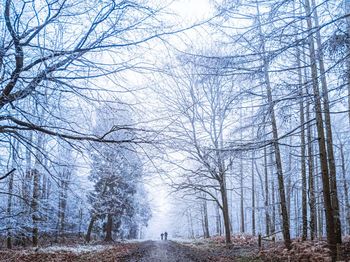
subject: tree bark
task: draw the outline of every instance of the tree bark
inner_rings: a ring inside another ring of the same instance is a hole
[[[302,79],[301,62],[301,56],[299,47],[297,47],[297,60],[298,74],[298,78],[300,93],[300,99],[299,103],[300,113],[300,121],[301,131],[300,135],[301,147],[301,166],[302,188],[302,239],[304,242],[307,238],[307,230],[308,226],[307,217],[307,190],[306,167],[305,144],[305,134],[304,103],[304,88]]]
[[[308,101],[307,104],[306,111],[307,109],[306,115],[308,124],[307,125],[307,133],[308,141],[307,145],[308,159],[308,173],[309,193],[309,197],[310,219],[310,235],[311,241],[315,239],[317,235],[316,233],[317,229],[317,218],[316,201],[315,192],[314,171],[314,162],[312,136],[310,120],[310,104]]]
[[[13,181],[14,179],[13,174],[12,172],[8,178],[9,179],[8,186],[8,195],[7,212],[8,219],[10,220],[12,216],[12,201],[13,185]],[[12,249],[12,227],[11,223],[8,223],[7,226],[7,247],[8,249]]]
[[[324,224],[324,216],[325,210],[323,205],[322,204],[324,203],[323,199],[323,195],[322,193],[318,193],[317,195],[317,199],[318,207],[317,205],[318,219],[318,224],[317,222],[318,228],[318,235],[319,239],[322,239],[324,234],[323,230]],[[320,174],[319,169],[319,163],[317,146],[316,144],[314,148],[313,146],[313,151],[315,152],[314,163],[315,167],[315,171],[314,174]],[[322,184],[322,178],[317,176],[315,176],[315,180],[317,192],[323,192],[322,191],[322,187],[321,182]],[[317,137],[317,132],[315,129],[314,136],[315,137]]]
[[[23,194],[23,198],[27,200],[29,203],[31,200],[31,189],[32,169],[32,165],[31,152],[32,148],[31,147],[33,140],[33,135],[30,131],[27,138],[27,142],[25,152],[25,156],[26,162],[25,160],[26,165],[25,174],[24,180],[22,186]],[[29,209],[27,205],[24,205],[23,209],[27,210],[29,216]]]
[[[205,238],[209,238],[210,236],[209,227],[208,212],[207,201],[205,200],[203,200],[203,214],[204,218],[203,216],[204,222],[204,236]]]
[[[66,221],[66,217],[67,197],[68,183],[70,176],[69,171],[65,170],[61,173],[60,182],[60,186],[59,190],[60,190],[59,194],[58,213],[58,235],[62,237],[64,234]]]
[[[274,107],[274,103],[272,95],[272,91],[268,67],[269,62],[266,53],[265,40],[263,36],[261,26],[260,19],[259,6],[257,2],[258,22],[258,27],[260,35],[260,40],[262,48],[263,60],[263,64],[264,78],[266,87],[266,91],[269,108],[269,113],[271,121],[272,134],[273,138],[272,144],[274,148],[276,165],[277,173],[278,189],[279,193],[281,214],[282,218],[282,231],[285,245],[287,249],[291,249],[290,229],[285,190],[281,155],[278,141],[279,139],[277,124]]]
[[[245,233],[245,225],[244,208],[244,199],[243,178],[243,168],[242,155],[241,153],[240,166],[240,223],[240,231],[241,233]]]
[[[230,222],[228,206],[227,192],[225,182],[224,176],[221,177],[223,178],[220,182],[220,189],[222,204],[222,208],[224,224],[225,232],[225,238],[226,244],[230,244],[231,242],[231,241]]]
[[[112,233],[113,231],[113,216],[112,214],[108,214],[107,216],[106,231],[105,241],[109,242],[113,241]]]
[[[335,232],[336,242],[340,244],[342,242],[341,233],[341,225],[339,207],[338,193],[337,189],[336,168],[334,155],[333,142],[332,128],[330,112],[330,106],[329,101],[328,88],[326,76],[326,72],[324,62],[324,57],[322,47],[321,39],[320,30],[316,30],[316,34],[317,52],[318,52],[317,59],[318,57],[320,76],[322,89],[323,107],[325,123],[327,152],[330,182],[331,202],[333,210]],[[317,28],[319,28],[319,24],[317,10],[314,0],[312,0],[312,7],[314,16],[315,26]]]
[[[267,152],[266,146],[264,149],[264,166],[265,184],[265,200],[264,204],[265,208],[265,229],[266,235],[270,235],[270,223],[271,225],[269,210],[270,210],[269,203],[269,188],[268,171]]]
[[[288,216],[286,200],[285,193],[284,181],[282,163],[280,150],[278,141],[279,139],[277,127],[277,123],[275,115],[274,106],[268,71],[268,63],[266,59],[264,59],[264,68],[265,78],[267,90],[268,103],[270,107],[269,112],[271,119],[272,130],[273,138],[273,144],[275,155],[276,166],[277,172],[277,177],[279,188],[280,205],[282,218],[282,228],[285,245],[287,249],[290,249],[291,240],[290,239],[290,235],[289,216]],[[265,53],[265,50],[262,52]]]
[[[315,50],[314,43],[314,39],[311,33],[308,38],[309,44],[309,48],[311,67],[312,85],[315,104],[316,118],[316,124],[318,133],[319,147],[319,152],[321,168],[323,188],[323,194],[325,210],[326,221],[327,239],[330,250],[331,250],[333,259],[336,257],[336,238],[334,220],[334,216],[331,198],[330,194],[331,194],[329,177],[328,170],[327,150],[326,148],[324,130],[323,122],[322,109],[318,83],[317,70]],[[311,11],[310,4],[309,0],[305,0],[305,8],[307,19],[307,27],[310,32],[313,30],[311,19]]]
[[[252,174],[252,235],[254,236],[256,235],[255,214],[255,180],[254,163],[255,159],[254,161],[255,155],[253,151],[252,156],[251,170]]]
[[[188,219],[190,234],[190,238],[193,239],[195,238],[194,228],[193,224],[193,220],[192,216],[191,211],[187,210]]]
[[[274,234],[276,231],[276,210],[275,187],[275,181],[273,175],[273,168],[272,151],[270,157],[271,172],[272,176],[271,183],[271,189],[272,197],[271,201],[272,209],[272,213],[271,230],[271,234]]]
[[[33,173],[33,194],[31,206],[32,210],[32,221],[33,225],[32,232],[32,243],[33,247],[37,247],[38,246],[39,236],[39,230],[38,225],[40,217],[39,216],[39,209],[40,185],[40,174],[38,170],[34,168]]]
[[[89,243],[91,239],[91,235],[94,223],[96,221],[96,217],[93,215],[92,215],[89,223],[87,233],[85,237],[85,241]]]
[[[216,213],[216,234],[220,236],[222,235],[221,221],[220,208],[217,204],[215,207]],[[215,191],[216,197],[218,197],[217,192],[218,191]]]
[[[346,170],[345,157],[343,145],[344,144],[340,143],[340,147],[341,165],[343,182],[344,194],[345,210],[344,214],[346,217],[346,230],[347,234],[350,234],[350,207],[349,194],[348,185],[346,177]]]

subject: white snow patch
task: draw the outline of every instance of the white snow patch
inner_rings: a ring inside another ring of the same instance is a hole
[[[39,252],[44,253],[66,252],[71,252],[77,254],[83,253],[86,252],[91,252],[102,251],[109,248],[111,246],[105,245],[80,245],[76,246],[54,246],[43,248],[40,249]]]

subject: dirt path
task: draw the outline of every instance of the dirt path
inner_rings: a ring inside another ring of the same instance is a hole
[[[133,254],[135,255],[124,261],[137,262],[186,262],[203,261],[198,254],[195,254],[190,250],[186,247],[172,241],[147,241],[139,244],[140,246],[137,252]]]

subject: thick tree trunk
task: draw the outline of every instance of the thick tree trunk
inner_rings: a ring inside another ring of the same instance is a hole
[[[91,239],[91,235],[94,223],[95,223],[96,219],[96,218],[93,214],[92,216],[89,223],[86,236],[85,237],[85,241],[89,243]]]
[[[328,161],[329,172],[330,182],[331,200],[333,211],[336,241],[340,244],[342,242],[341,233],[341,227],[339,207],[338,193],[337,189],[336,168],[334,154],[332,129],[330,111],[328,89],[325,66],[324,63],[324,57],[322,47],[320,31],[316,29],[316,39],[319,65],[321,84],[322,88],[323,108],[325,119],[326,140]],[[312,7],[314,16],[315,26],[317,28],[319,28],[319,24],[316,5],[314,0],[312,0]]]
[[[309,41],[309,47],[311,66],[311,70],[313,93],[315,103],[316,119],[316,124],[318,133],[319,145],[319,151],[321,167],[322,178],[323,188],[323,194],[325,210],[326,221],[327,239],[330,250],[331,250],[333,259],[336,257],[336,237],[334,220],[334,216],[331,198],[331,193],[328,169],[327,151],[326,148],[324,130],[323,122],[321,101],[319,92],[317,72],[316,58],[314,44],[314,40],[312,35],[309,35],[308,39]],[[311,19],[311,10],[309,0],[305,0],[305,9],[307,17],[307,26],[309,31],[313,30]]]
[[[222,204],[222,209],[224,224],[225,234],[225,238],[226,244],[230,244],[231,242],[231,233],[230,228],[231,230],[230,223],[229,213],[228,206],[227,192],[226,188],[224,176],[222,176],[223,178],[220,182],[220,189]]]
[[[112,233],[113,231],[113,216],[112,214],[108,214],[107,216],[106,231],[105,241],[109,242],[113,241]]]
[[[209,228],[208,211],[207,202],[205,199],[203,202],[203,212],[204,228],[204,236],[205,238],[209,238],[210,237]]]

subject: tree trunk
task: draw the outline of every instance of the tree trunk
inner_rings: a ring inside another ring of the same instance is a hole
[[[282,228],[285,245],[287,249],[290,249],[291,242],[290,237],[289,216],[288,216],[286,200],[285,193],[283,173],[282,163],[280,150],[278,140],[279,138],[277,128],[277,123],[275,115],[274,106],[268,71],[268,63],[266,59],[264,59],[264,66],[265,78],[267,90],[268,103],[270,107],[269,112],[271,119],[272,130],[273,138],[273,144],[275,155],[276,166],[277,172],[277,177],[279,188],[279,192],[280,204],[282,219]],[[265,53],[265,50],[262,52]]]
[[[193,239],[195,238],[194,235],[193,222],[190,210],[187,210],[186,213],[188,227],[189,235],[188,233],[189,237],[189,238]]]
[[[268,83],[267,92],[270,107],[270,111],[273,136],[273,143],[275,152],[275,156],[277,172],[277,176],[279,188],[280,205],[282,218],[282,228],[285,245],[287,249],[290,249],[291,242],[290,237],[289,216],[288,216],[286,203],[284,183],[282,163],[280,151],[278,141],[279,138],[277,129],[277,125],[274,111],[273,107],[272,92]],[[266,76],[268,75],[267,68],[265,68]],[[267,76],[267,78],[267,84],[269,81]]]
[[[222,202],[222,208],[224,224],[225,232],[225,238],[226,244],[230,244],[231,242],[231,241],[230,222],[228,206],[227,192],[225,182],[224,175],[222,175],[222,179],[220,182],[220,190]]]
[[[12,172],[8,178],[8,191],[7,208],[6,213],[8,222],[7,223],[7,240],[6,238],[7,247],[8,249],[12,249],[12,224],[10,221],[12,218],[12,197],[13,191],[14,175]],[[12,147],[12,166],[15,166],[15,151]]]
[[[40,174],[38,170],[34,168],[33,173],[33,194],[31,206],[32,210],[32,221],[33,225],[32,234],[32,241],[33,247],[38,247],[39,231],[38,225],[40,217],[39,216],[39,207],[40,187]]]
[[[264,201],[265,209],[265,229],[266,235],[270,235],[270,223],[271,225],[269,210],[270,210],[269,203],[269,188],[268,171],[267,152],[266,146],[264,149],[264,166],[265,184],[265,203]]]
[[[252,235],[254,236],[256,235],[255,214],[255,180],[254,163],[255,159],[254,161],[255,155],[253,151],[252,156],[251,170],[252,174]]]
[[[218,205],[216,205],[216,217],[215,215],[216,219],[216,234],[219,236],[223,235],[222,234],[221,226],[221,222],[220,209]]]
[[[341,165],[343,181],[344,194],[345,210],[344,214],[346,217],[346,230],[347,234],[350,234],[350,203],[349,198],[348,185],[346,177],[346,171],[345,156],[344,152],[343,145],[344,144],[340,143]]]
[[[108,214],[107,216],[106,231],[105,241],[109,242],[113,241],[112,233],[113,231],[113,216],[112,214]]]
[[[12,213],[13,199],[14,179],[14,174],[13,172],[9,175],[8,180],[8,191],[7,208],[6,213],[8,217],[7,230],[7,235],[6,244],[8,249],[12,249],[12,228],[13,226],[11,221],[13,218],[12,219],[13,214]],[[11,148],[12,158],[12,168],[16,167],[19,163],[17,161],[17,153],[19,150],[19,142],[15,139],[13,139],[13,144]]]
[[[83,214],[83,210],[80,206],[79,211],[79,216],[78,231],[78,236],[81,237],[81,232],[82,234],[81,230],[82,226]],[[82,207],[82,203],[81,201],[81,205]]]
[[[326,221],[327,239],[332,254],[333,260],[336,256],[336,238],[334,220],[334,216],[331,198],[330,194],[331,194],[329,177],[328,170],[327,150],[326,149],[324,130],[323,122],[321,101],[319,92],[317,72],[316,58],[314,44],[313,36],[310,34],[308,38],[309,42],[309,50],[310,54],[311,70],[313,93],[315,103],[316,119],[316,124],[318,133],[320,162],[321,166],[322,179],[323,187],[323,194],[325,210]],[[305,8],[307,19],[307,25],[310,32],[313,30],[311,19],[311,10],[309,0],[305,0]]]
[[[312,138],[311,125],[309,121],[310,121],[310,104],[308,101],[307,104],[306,111],[307,109],[306,115],[308,124],[307,125],[307,132],[308,142],[307,146],[308,158],[308,174],[309,192],[309,196],[310,218],[310,235],[311,241],[315,239],[317,235],[316,233],[317,227],[317,219],[316,202],[315,193],[314,170],[314,162]]]
[[[300,50],[301,49],[297,48],[297,60],[298,74],[298,78],[300,93],[300,119],[301,131],[300,135],[301,147],[301,166],[302,188],[302,239],[304,242],[307,238],[307,230],[308,226],[307,217],[307,189],[306,168],[305,145],[305,134],[304,103],[304,88],[302,78],[301,63],[301,59]]]
[[[271,230],[271,234],[274,234],[276,231],[276,208],[275,193],[275,189],[274,178],[272,178],[271,181],[271,187],[272,197],[271,201],[272,209],[272,213]]]
[[[243,178],[243,168],[242,153],[240,156],[240,223],[240,231],[241,233],[245,233],[245,225],[244,208],[244,199]]]
[[[9,179],[8,186],[8,195],[7,212],[8,220],[12,219],[12,202],[13,184],[13,179],[14,181],[13,173],[11,173],[8,179]],[[7,226],[7,247],[8,249],[12,249],[12,223],[8,223]]]
[[[289,219],[287,208],[286,198],[283,173],[282,162],[278,139],[279,139],[277,124],[274,107],[274,103],[272,95],[272,90],[270,81],[269,70],[269,63],[267,55],[266,56],[265,40],[262,33],[260,19],[259,7],[257,2],[258,22],[258,27],[261,39],[260,38],[262,48],[263,60],[264,74],[264,78],[266,86],[266,92],[268,101],[269,109],[269,113],[271,120],[271,124],[273,140],[272,143],[274,148],[277,173],[278,187],[282,220],[282,231],[285,245],[288,250],[291,246]]]
[[[31,189],[32,169],[32,160],[31,158],[32,150],[31,146],[33,141],[33,135],[30,131],[27,138],[27,142],[25,152],[25,156],[26,162],[25,160],[26,165],[25,174],[24,180],[22,186],[23,194],[23,198],[27,200],[26,201],[30,202],[31,200]],[[27,211],[29,216],[29,214],[30,210],[26,204],[24,204],[23,208]]]
[[[93,214],[92,217],[91,217],[87,232],[86,236],[85,237],[86,242],[88,242],[89,243],[91,239],[91,235],[94,223],[96,220],[96,218]]]
[[[204,236],[205,238],[209,238],[210,237],[209,228],[208,211],[207,205],[207,201],[205,200],[204,199],[203,206],[203,214],[204,218],[203,216],[204,222]]]
[[[40,168],[43,164],[43,153],[42,155],[44,148],[44,135],[40,134],[38,134],[37,141],[36,159],[34,164],[34,168],[32,172],[33,178],[33,192],[31,205],[32,213],[32,221],[33,225],[32,238],[33,246],[36,247],[38,246],[39,236],[40,208],[40,194],[41,196],[40,187],[40,183],[41,177]]]
[[[320,76],[322,89],[323,107],[325,119],[326,140],[329,172],[330,180],[331,201],[333,210],[334,221],[336,240],[339,245],[342,241],[341,234],[341,227],[339,207],[338,193],[337,189],[336,168],[334,155],[332,130],[328,89],[324,59],[321,40],[320,30],[316,30],[316,39],[318,55],[317,55],[319,63]],[[312,0],[312,7],[314,15],[315,27],[319,29],[319,24],[316,5],[314,0]]]
[[[291,212],[291,205],[293,193],[292,182],[292,175],[291,177],[292,171],[292,155],[291,148],[289,148],[288,157],[288,163],[287,176],[286,181],[287,179],[286,192],[287,211],[287,212],[290,216]],[[292,143],[292,138],[290,135],[289,140],[289,142],[290,146],[293,142]],[[289,128],[291,129],[291,121],[289,124]]]
[[[324,228],[324,207],[322,204],[324,203],[322,194],[320,193],[318,193],[317,198],[317,203],[318,221],[317,226],[318,224],[318,233],[319,239],[322,239],[324,234],[323,230]],[[322,192],[322,187],[321,182],[322,178],[315,176],[316,186],[317,192]],[[315,154],[315,158],[314,162],[315,166],[315,174],[319,174],[319,162],[316,153]],[[314,152],[318,152],[316,146],[313,149]],[[314,137],[318,136],[316,135],[318,134],[314,134]],[[316,133],[318,132],[313,132]]]
[[[64,236],[65,226],[67,201],[68,181],[70,176],[69,171],[66,170],[61,173],[60,182],[59,202],[58,217],[58,234],[62,237]]]

